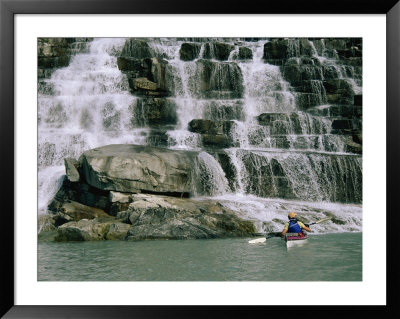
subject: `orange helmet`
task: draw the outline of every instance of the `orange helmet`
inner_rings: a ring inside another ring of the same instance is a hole
[[[291,211],[288,215],[288,218],[291,219],[296,217],[298,215],[296,213],[292,212]]]

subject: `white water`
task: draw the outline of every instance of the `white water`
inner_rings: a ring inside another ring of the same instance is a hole
[[[357,232],[362,231],[362,209],[361,205],[356,205],[325,202],[310,202],[256,197],[252,195],[234,194],[228,194],[221,196],[213,197],[214,200],[218,200],[221,204],[237,213],[240,217],[253,221],[256,227],[258,232],[274,232],[281,231],[285,222],[287,222],[287,216],[289,211],[297,212],[299,219],[307,223],[314,222],[327,217],[333,217],[332,220],[311,226],[312,234],[339,232]]]

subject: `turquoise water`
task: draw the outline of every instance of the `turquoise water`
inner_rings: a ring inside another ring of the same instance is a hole
[[[265,243],[249,245],[248,241],[255,238],[218,239],[208,240],[178,240],[138,241],[134,242],[118,241],[53,243],[38,243],[38,281],[45,281],[362,281],[362,233],[333,233],[335,234],[313,235],[309,236],[308,242],[299,247],[286,248],[281,238],[271,238]]]

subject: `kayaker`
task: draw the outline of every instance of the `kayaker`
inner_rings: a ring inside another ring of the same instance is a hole
[[[304,236],[302,230],[311,231],[311,229],[307,226],[301,222],[297,220],[296,215],[297,217],[297,214],[293,212],[288,213],[289,222],[285,223],[284,229],[283,230],[281,234],[281,236],[283,236],[287,233],[297,233],[299,237],[300,236]]]

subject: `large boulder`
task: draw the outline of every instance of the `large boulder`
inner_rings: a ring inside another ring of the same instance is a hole
[[[159,193],[165,193],[186,196],[191,192],[191,179],[192,171],[198,152],[164,149],[138,145],[132,145],[124,144],[122,145],[110,145],[90,150],[83,153],[80,158],[83,173],[88,184],[96,188],[103,190],[115,191],[129,193],[135,193],[139,191]]]

